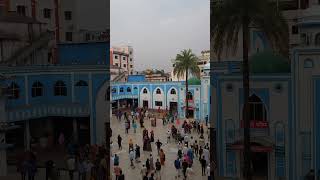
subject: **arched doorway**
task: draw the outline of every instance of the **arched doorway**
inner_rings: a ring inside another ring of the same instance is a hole
[[[188,116],[186,117],[190,118],[194,118],[194,113],[193,100],[193,96],[192,92],[189,91],[187,94],[187,98],[186,96],[188,103],[188,109],[187,113],[188,111]]]

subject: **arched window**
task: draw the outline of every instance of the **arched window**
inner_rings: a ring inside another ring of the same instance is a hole
[[[315,44],[316,46],[320,46],[320,33],[318,33],[317,35],[316,33],[315,40]]]
[[[193,96],[191,92],[189,91],[187,94],[187,100],[192,100],[193,98]]]
[[[78,81],[75,85],[76,86],[88,86],[87,82],[86,82],[82,80]]]
[[[117,92],[116,88],[112,88],[112,93],[116,93]]]
[[[64,82],[62,81],[58,81],[55,83],[54,90],[54,96],[67,96],[67,88]]]
[[[129,86],[127,89],[127,92],[131,92],[131,88]]]
[[[37,82],[34,82],[32,86],[32,97],[44,96],[43,95],[43,87],[42,82],[41,84],[38,80]]]
[[[134,86],[134,90],[137,90],[139,88],[135,87]]]
[[[306,59],[304,62],[304,68],[313,68],[314,64],[313,65],[313,60],[311,59]]]
[[[148,92],[146,88],[143,89],[143,94],[147,94]]]
[[[120,89],[120,92],[124,92],[122,91],[124,90],[122,86]]]
[[[259,121],[266,121],[267,119],[267,113],[265,107],[265,105],[259,97],[254,94],[255,95],[250,96],[249,98],[248,105],[249,103],[250,113],[249,118],[250,120]],[[243,108],[243,112],[244,114],[244,110]]]
[[[158,88],[157,87],[156,94],[161,94],[161,90]]]
[[[175,89],[171,89],[170,94],[176,94],[176,90]]]
[[[16,83],[12,82],[10,86],[8,88],[9,97],[7,98],[12,99],[18,99],[19,97],[19,87]]]

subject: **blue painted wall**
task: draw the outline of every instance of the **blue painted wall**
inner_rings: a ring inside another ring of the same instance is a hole
[[[145,79],[145,75],[129,75],[128,78],[128,82],[145,82],[146,80]]]
[[[66,44],[59,44],[58,46],[59,60],[59,64],[65,65],[76,64],[109,64],[109,47],[110,49],[109,43],[103,42],[97,42],[93,43],[88,43]]]

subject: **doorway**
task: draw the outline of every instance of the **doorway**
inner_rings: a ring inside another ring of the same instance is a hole
[[[178,106],[177,102],[170,102],[169,104],[169,108],[170,112],[176,112],[177,110],[177,106]]]
[[[147,108],[148,110],[148,101],[147,100],[143,100],[143,108]]]
[[[268,153],[266,152],[252,152],[252,173],[253,179],[266,180],[268,179]]]
[[[192,109],[190,109],[186,112],[188,112],[188,118],[194,118],[194,110]]]

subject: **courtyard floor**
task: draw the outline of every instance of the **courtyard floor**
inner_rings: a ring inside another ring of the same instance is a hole
[[[112,155],[117,154],[120,160],[120,164],[119,164],[122,169],[126,179],[135,179],[139,180],[143,178],[140,172],[142,164],[146,162],[147,157],[149,157],[151,152],[146,152],[142,150],[142,144],[143,146],[142,137],[142,131],[144,130],[138,127],[136,133],[133,132],[133,128],[129,129],[129,134],[125,133],[125,120],[118,121],[114,115],[111,122],[112,134],[112,142],[113,140],[112,149]],[[161,179],[170,180],[174,180],[176,175],[176,171],[174,165],[174,161],[177,157],[178,148],[177,144],[173,139],[167,144],[167,127],[170,125],[162,126],[162,119],[157,119],[157,127],[152,127],[150,122],[146,117],[144,125],[147,130],[153,130],[155,135],[155,141],[159,140],[163,143],[162,147],[166,155],[166,159],[165,164],[161,169]],[[129,146],[129,139],[132,139],[134,145],[137,144],[141,147],[141,153],[140,163],[135,163],[135,168],[133,169],[130,165],[129,154],[128,150]],[[196,156],[192,167],[195,172],[192,179],[202,180],[206,180],[209,178],[206,176],[201,176],[201,167],[200,162]],[[154,163],[158,157],[159,158],[155,144],[156,143],[152,143],[152,152],[154,159]],[[117,138],[119,134],[123,138],[122,143],[123,148],[120,150],[118,149]],[[195,140],[199,140],[199,136],[196,132],[192,132],[189,139],[192,135]],[[205,126],[205,142],[208,142],[208,136],[207,129]],[[182,122],[180,119],[180,125]],[[181,176],[179,179],[183,179]],[[116,178],[113,176],[114,180]]]

